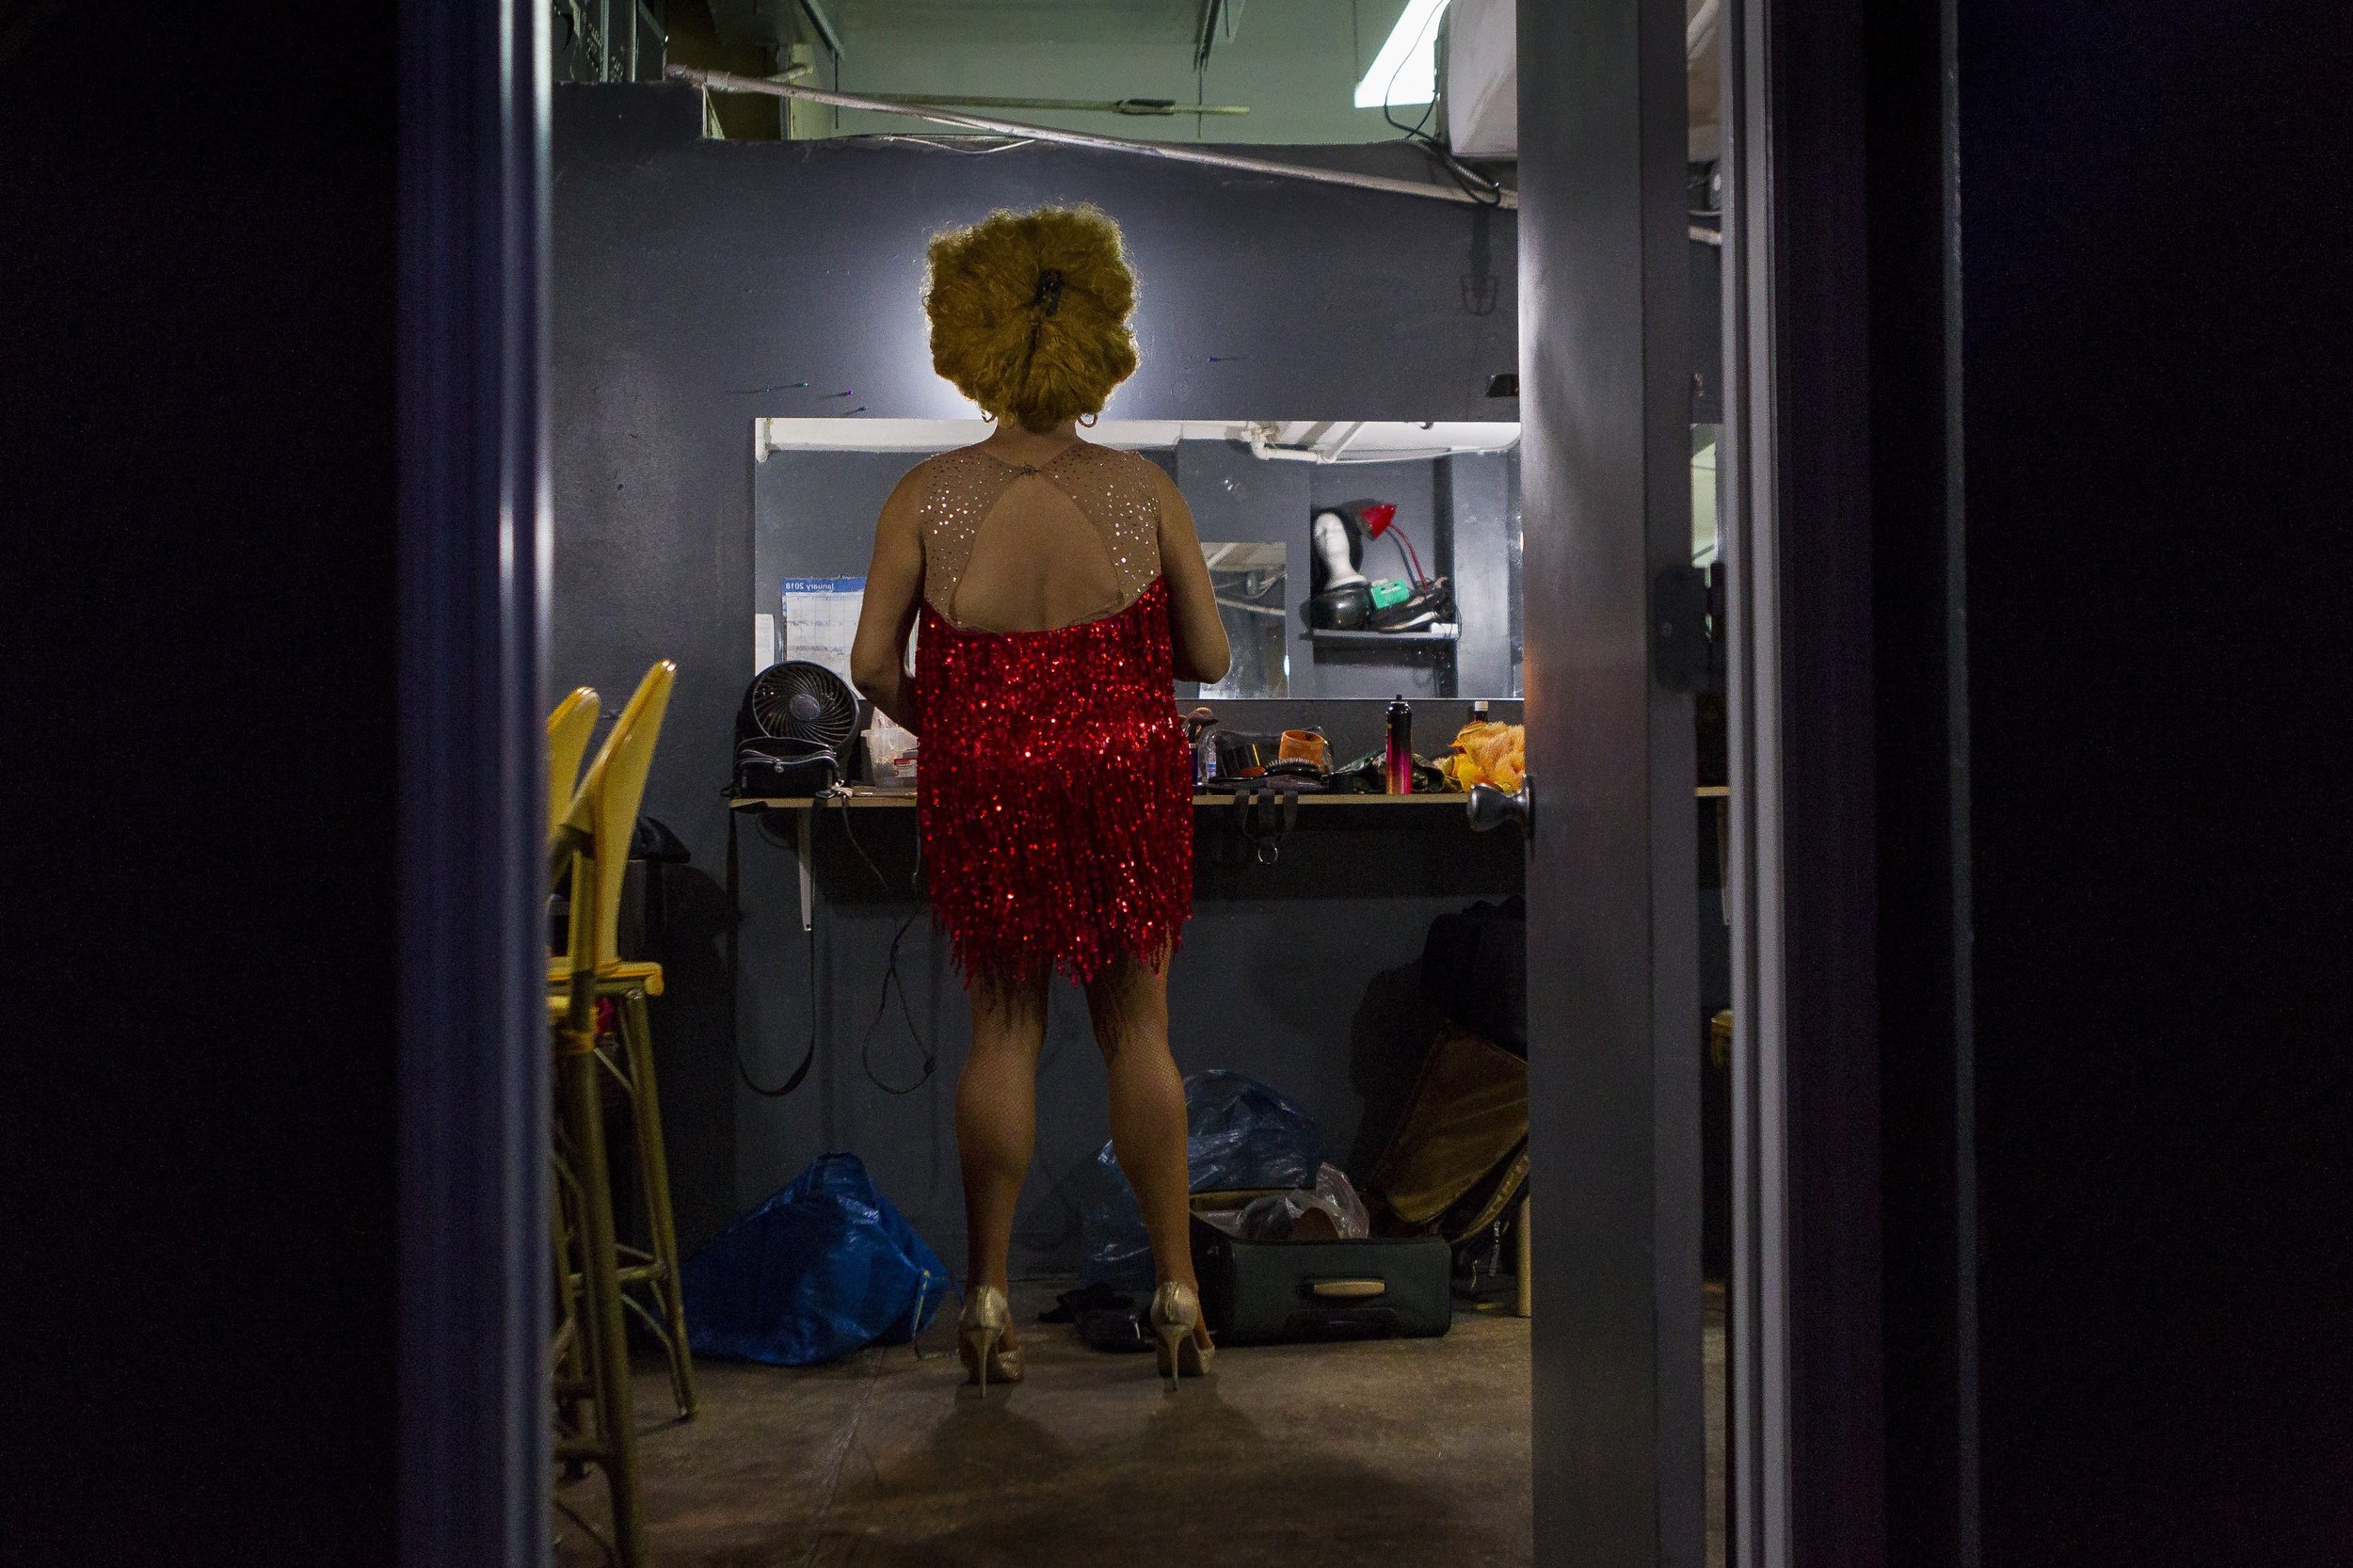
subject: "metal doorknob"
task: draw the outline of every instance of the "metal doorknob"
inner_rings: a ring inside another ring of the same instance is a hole
[[[1525,837],[1532,836],[1531,801],[1527,782],[1524,777],[1518,788],[1507,792],[1492,785],[1481,783],[1473,786],[1468,792],[1465,810],[1470,826],[1477,831],[1487,831],[1510,823],[1516,823]]]

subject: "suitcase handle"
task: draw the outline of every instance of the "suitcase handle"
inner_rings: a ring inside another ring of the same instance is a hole
[[[1349,1279],[1319,1279],[1305,1282],[1308,1293],[1320,1298],[1363,1299],[1383,1296],[1386,1289],[1386,1282],[1377,1278],[1353,1278]]]

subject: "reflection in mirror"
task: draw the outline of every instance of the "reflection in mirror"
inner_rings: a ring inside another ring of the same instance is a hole
[[[1231,664],[1224,680],[1209,685],[1179,681],[1178,693],[1181,697],[1206,699],[1289,696],[1289,693],[1286,632],[1287,611],[1287,552],[1281,545],[1203,541],[1202,547],[1231,651]]]
[[[1179,686],[1185,699],[1490,699],[1520,696],[1518,425],[1506,422],[1102,421],[1083,439],[1141,453],[1170,474],[1194,517],[1235,659],[1225,678],[1204,691]],[[833,595],[856,595],[880,506],[901,476],[922,457],[976,442],[986,431],[977,421],[775,418],[756,422],[754,482],[756,569],[764,593],[756,609],[777,632],[808,616],[773,599],[780,584],[822,581]],[[797,650],[826,663],[830,650]],[[854,602],[835,612],[855,621]],[[774,646],[760,631],[756,649]]]

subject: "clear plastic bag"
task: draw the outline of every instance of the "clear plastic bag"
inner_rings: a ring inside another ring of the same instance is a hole
[[[1240,1238],[1257,1240],[1358,1240],[1369,1235],[1369,1213],[1343,1172],[1326,1162],[1320,1166],[1316,1187],[1264,1194],[1239,1209],[1203,1214],[1205,1221]]]
[[[1190,1190],[1308,1189],[1323,1167],[1321,1133],[1311,1116],[1270,1086],[1234,1071],[1212,1069],[1186,1078]],[[1148,1242],[1137,1200],[1108,1142],[1095,1160],[1093,1192],[1081,1212],[1082,1283],[1099,1283],[1128,1290],[1149,1290],[1154,1277]]]

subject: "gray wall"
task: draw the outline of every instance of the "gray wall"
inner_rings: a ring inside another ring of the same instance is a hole
[[[1456,648],[1456,691],[1464,696],[1518,694],[1518,675],[1513,652],[1518,621],[1518,520],[1515,502],[1516,456],[1453,456],[1445,462],[1441,481],[1445,490],[1443,508],[1449,520],[1445,564],[1432,566],[1451,577],[1464,635]]]
[[[656,1015],[680,1224],[690,1248],[828,1145],[856,1148],[937,1245],[959,1251],[960,1210],[944,1097],[962,1046],[961,1002],[919,920],[901,952],[920,1022],[943,1049],[935,1086],[897,1098],[868,1085],[857,1054],[904,906],[858,891],[836,818],[823,822],[817,1071],[791,1101],[763,1102],[737,1086],[735,1046],[771,1080],[798,1059],[808,1006],[790,859],[745,829],[738,899],[727,891],[730,826],[722,797],[756,608],[768,607],[755,572],[750,421],[760,415],[957,416],[969,410],[929,369],[917,299],[925,235],[1000,206],[1091,199],[1123,222],[1140,277],[1142,369],[1105,409],[1109,418],[1516,419],[1517,403],[1483,396],[1488,376],[1515,367],[1514,218],[1447,204],[1040,146],[976,156],[907,144],[702,142],[696,94],[680,88],[564,87],[555,91],[553,462],[557,542],[551,675],[555,688],[586,681],[616,703],[653,659],[676,658],[681,672],[645,808],[686,841],[695,866],[664,881],[669,927],[657,951],[672,979]],[[1346,1150],[1381,1097],[1352,1033],[1377,981],[1409,962],[1433,912],[1517,884],[1516,851],[1485,839],[1326,831],[1268,881],[1222,888],[1210,874],[1176,984],[1179,1062],[1253,1069],[1302,1097]],[[1066,1261],[1070,1163],[1104,1136],[1098,1077],[1064,999],[1041,1086],[1044,1160],[1020,1221],[1031,1266]],[[875,1037],[884,1077],[909,1058],[895,1012]],[[1468,270],[1501,274],[1494,306],[1475,314],[1460,280]],[[1349,156],[1410,166],[1419,154],[1368,147]]]

